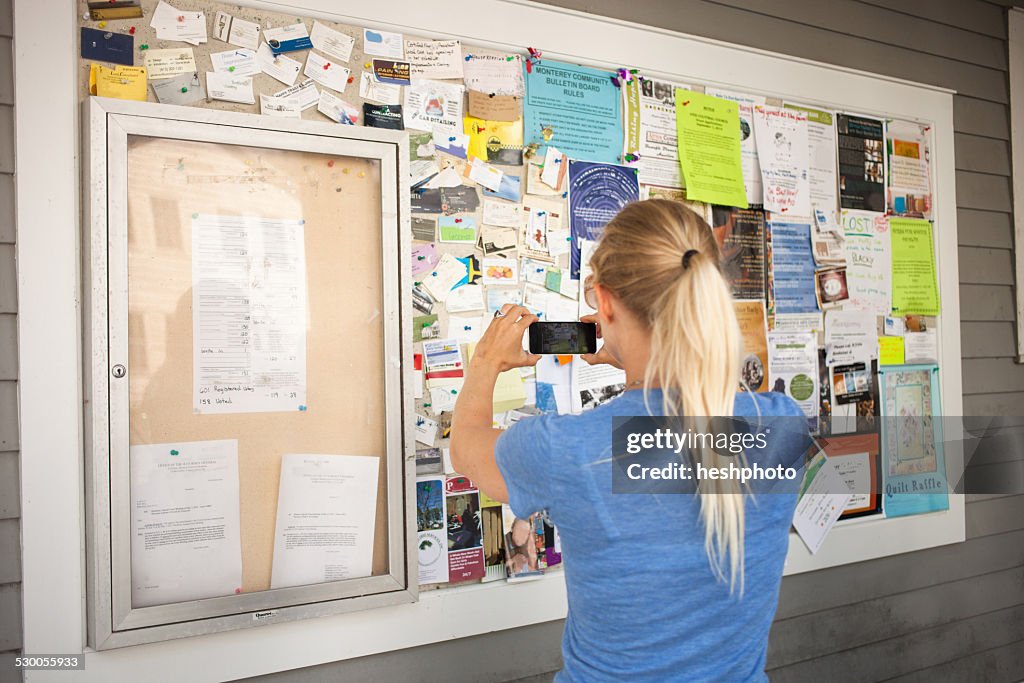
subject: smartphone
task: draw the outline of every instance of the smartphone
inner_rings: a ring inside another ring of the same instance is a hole
[[[592,354],[597,352],[597,337],[596,324],[579,322],[538,322],[532,324],[529,328],[529,352],[535,354]]]

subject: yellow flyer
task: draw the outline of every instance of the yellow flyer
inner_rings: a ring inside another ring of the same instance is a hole
[[[93,64],[90,69],[90,93],[97,96],[121,99],[143,101],[147,101],[147,71],[145,67],[116,66],[112,68],[108,68],[101,65]]]
[[[737,103],[687,90],[675,89],[677,143],[683,179],[689,199],[712,204],[748,208],[742,168],[740,122]]]
[[[469,135],[468,153],[492,164],[511,165],[518,165],[522,163],[523,136],[522,119],[511,122],[488,120],[468,116],[464,118],[464,132]]]

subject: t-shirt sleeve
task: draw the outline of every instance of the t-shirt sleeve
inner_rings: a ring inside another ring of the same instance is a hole
[[[526,417],[514,424],[499,437],[495,446],[495,456],[498,467],[504,479],[509,496],[509,504],[516,517],[525,518],[542,510],[549,510],[556,499],[554,493],[562,477],[557,467],[566,465],[552,451],[552,420],[557,418],[556,414]]]

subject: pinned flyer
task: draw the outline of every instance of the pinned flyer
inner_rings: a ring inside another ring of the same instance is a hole
[[[806,466],[804,484],[799,497],[792,524],[812,554],[818,551],[849,501],[852,495],[833,462],[827,458],[823,452],[819,451]]]
[[[503,171],[483,161],[477,157],[471,157],[470,163],[466,167],[464,173],[465,177],[496,193],[500,188],[503,176]]]

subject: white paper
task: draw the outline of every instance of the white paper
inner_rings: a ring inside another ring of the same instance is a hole
[[[360,77],[360,98],[378,102],[384,104],[401,104],[401,86],[390,84],[385,84],[377,82],[369,71],[363,71]]]
[[[834,463],[821,452],[806,466],[809,472],[821,462],[813,478],[808,484],[797,504],[792,524],[812,554],[818,551],[831,529],[842,513],[850,498],[850,492],[840,493],[846,486],[844,481],[837,471]]]
[[[343,93],[347,86],[347,81],[350,74],[349,69],[327,59],[315,52],[310,51],[307,58],[303,74],[312,79],[324,87],[330,88]]]
[[[381,459],[372,456],[287,454],[282,456],[271,583],[272,589],[370,576],[372,568],[378,473]]]
[[[871,455],[866,452],[841,455],[830,458],[835,467],[836,471],[849,488],[851,495],[843,510],[862,509],[871,505],[872,492],[872,466]],[[855,417],[849,416],[849,421],[853,422]]]
[[[430,446],[434,445],[438,429],[438,423],[431,419],[420,415],[416,415],[415,430],[415,440],[420,443]]]
[[[640,150],[623,150],[627,153],[637,153],[640,158],[638,165],[638,177],[640,183],[670,188],[683,188],[677,143],[675,89],[690,89],[687,85],[644,78],[639,84],[639,102]]]
[[[774,318],[774,325],[773,330],[781,332],[796,332],[817,331],[823,329],[823,316],[821,311],[805,313],[776,314]]]
[[[346,34],[326,26],[315,20],[309,38],[316,49],[334,59],[347,63],[351,57],[351,53],[356,40]]]
[[[470,54],[463,61],[463,75],[465,88],[489,94],[523,97],[524,93],[523,68],[521,55],[474,54]]]
[[[483,287],[479,285],[464,285],[449,292],[444,303],[449,313],[455,313],[475,311],[481,310],[485,308],[483,293]]]
[[[876,319],[873,313],[853,310],[830,310],[825,313],[825,334],[826,364],[831,365],[845,365],[853,363],[869,363],[873,359],[878,357],[878,340]]]
[[[436,416],[443,412],[449,412],[454,410],[455,405],[460,389],[456,387],[443,386],[430,388],[431,410]]]
[[[463,86],[435,81],[414,79],[411,84],[405,88],[405,93],[403,109],[404,125],[408,128],[433,132],[435,126],[443,126],[449,128],[461,128],[463,121]]]
[[[306,276],[302,220],[196,214],[192,219],[193,339],[193,396],[195,412],[202,414],[306,410]]]
[[[905,363],[909,364],[916,363],[933,363],[938,361],[938,348],[937,335],[935,329],[929,329],[922,332],[909,332],[904,335],[905,345]]]
[[[368,29],[364,29],[363,33],[364,51],[365,55],[370,55],[398,59],[402,59],[404,54],[402,35],[398,33]]]
[[[275,97],[289,97],[293,96],[299,99],[303,111],[319,104],[320,93],[312,79],[308,79],[303,82],[274,93]]]
[[[487,320],[482,316],[474,316],[470,317],[458,316],[449,316],[448,323],[448,334],[449,338],[456,339],[459,344],[475,343],[479,340],[487,326]]]
[[[294,85],[302,66],[300,62],[291,58],[284,54],[275,56],[267,44],[263,42],[258,49],[256,58],[261,71],[281,82],[288,86]],[[307,102],[306,98],[301,98],[303,103]],[[281,96],[280,92],[275,96]]]
[[[230,34],[230,28],[232,21],[232,16],[222,11],[218,11],[215,17],[213,34],[215,38],[223,42],[227,42]]]
[[[329,118],[333,121],[350,125],[357,124],[359,117],[359,110],[354,106],[339,98],[327,90],[323,90],[320,94],[320,98],[317,106],[318,111]]]
[[[131,573],[132,607],[136,608],[230,595],[241,589],[242,572],[237,441],[233,439],[130,446],[129,450],[131,486]]]
[[[891,248],[888,222],[883,214],[856,210],[843,209],[841,217],[848,263],[847,270],[847,280],[850,296],[848,304],[852,308],[871,312],[879,317],[891,314]]]
[[[151,19],[150,26],[155,29],[158,40],[181,41],[196,45],[207,42],[207,26],[204,12],[184,11],[176,8],[161,0],[153,12]]]
[[[235,17],[231,20],[229,36],[227,42],[233,45],[253,50],[257,49],[259,45],[260,28],[259,24]]]
[[[769,385],[772,391],[778,391],[794,399],[803,411],[810,424],[816,426],[819,407],[819,380],[817,342],[816,335],[812,333],[782,333],[773,331],[768,334]]]
[[[422,284],[436,301],[442,302],[446,300],[455,284],[466,276],[466,266],[455,257],[445,252],[440,258],[438,262],[433,268],[422,280]]]
[[[212,72],[207,72],[207,91],[210,99],[246,104],[255,104],[252,77],[236,77],[232,74]]]
[[[256,58],[256,51],[244,48],[231,50],[209,54],[215,72],[222,73],[228,73],[234,76],[250,76],[258,74],[261,70]]]
[[[503,175],[503,171],[494,166],[483,161],[477,157],[473,157],[471,162],[467,170],[469,179],[490,190],[496,192],[499,190]]]
[[[511,203],[499,200],[495,200],[483,199],[483,214],[482,223],[501,227],[520,228],[522,221],[522,206],[516,203]]]
[[[459,130],[442,126],[435,126],[433,129],[433,140],[436,151],[443,152],[461,158],[466,158],[470,135]]]
[[[301,118],[302,110],[300,100],[296,97],[282,97],[270,96],[260,93],[261,114],[271,116],[289,118]]]
[[[807,122],[809,162],[809,190],[812,205],[834,215],[839,203],[838,191],[835,116],[834,112],[805,107],[787,102],[785,106],[804,111],[808,114]]]
[[[809,148],[806,113],[794,110],[755,104],[753,112],[758,159],[761,170],[764,210],[787,216],[811,217],[809,173]]]
[[[463,74],[461,46],[459,40],[444,40],[440,41],[422,40],[405,40],[405,61],[410,62],[410,72],[412,77],[417,77],[439,79],[453,79],[462,78]]]
[[[449,576],[446,500],[446,482],[444,477],[425,477],[417,479],[417,494],[418,562],[419,566],[418,581],[419,585],[448,582]],[[421,500],[420,485],[428,482],[434,487],[435,494],[427,500]]]
[[[577,413],[594,408],[607,402],[624,391],[626,387],[626,376],[625,371],[606,364],[590,365],[578,357],[574,357],[571,363],[572,401],[572,412]]]
[[[555,147],[549,145],[546,149],[543,166],[541,171],[540,178],[541,182],[556,190],[559,190],[567,173],[568,158]]]
[[[738,106],[741,130],[741,154],[743,175],[747,201],[751,204],[761,204],[763,200],[763,194],[762,175],[758,155],[753,117],[753,106],[765,104],[765,97],[750,95],[709,87],[704,91],[707,95],[736,102]]]

